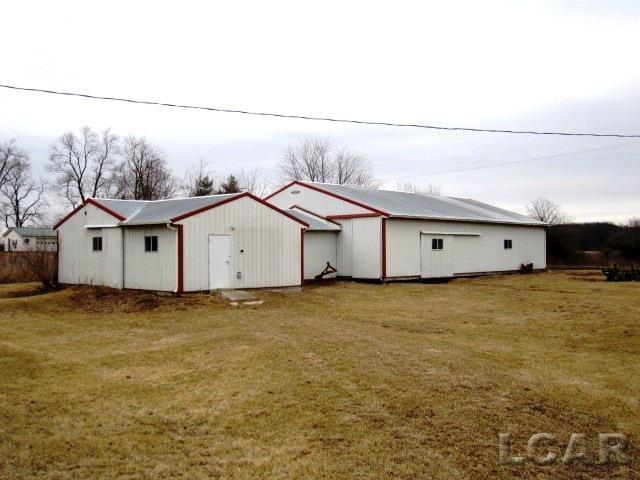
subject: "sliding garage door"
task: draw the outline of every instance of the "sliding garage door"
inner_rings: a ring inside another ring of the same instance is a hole
[[[452,277],[454,273],[454,257],[455,249],[454,247],[455,237],[451,235],[421,234],[421,278],[443,278]]]

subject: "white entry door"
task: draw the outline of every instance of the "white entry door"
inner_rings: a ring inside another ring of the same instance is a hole
[[[435,235],[421,234],[421,278],[445,278],[453,276],[453,269],[454,251],[453,244],[455,237],[448,235]]]
[[[228,235],[209,235],[209,290],[230,288],[231,256],[231,237]]]

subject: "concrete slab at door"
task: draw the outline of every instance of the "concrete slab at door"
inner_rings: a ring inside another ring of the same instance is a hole
[[[209,286],[210,290],[221,289],[226,289],[231,287],[231,237],[228,235],[209,235]]]

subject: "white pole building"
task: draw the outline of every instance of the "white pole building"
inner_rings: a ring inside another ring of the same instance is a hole
[[[59,282],[65,284],[87,284],[121,288],[179,292],[187,292],[217,289],[273,287],[301,285],[304,277],[303,252],[303,232],[309,225],[303,220],[248,193],[153,201],[90,199],[56,224],[59,243]]]
[[[301,209],[320,220],[334,222],[340,225],[340,231],[335,234],[335,251],[330,240],[324,241],[324,256],[309,259],[305,253],[305,274],[309,279],[322,271],[331,259],[339,277],[385,280],[423,278],[444,278],[467,275],[520,270],[521,265],[532,264],[534,269],[546,269],[546,224],[522,215],[469,199],[381,190],[355,186],[295,181],[285,186],[268,196],[265,200],[282,209]],[[313,232],[305,233],[305,241]]]
[[[221,289],[295,286],[318,276],[377,280],[446,278],[466,275],[519,270],[522,264],[538,269],[546,268],[546,224],[518,214],[468,199],[379,190],[347,185],[292,182],[263,200],[247,193],[154,201],[90,199],[55,225],[59,244],[59,282],[65,284],[87,284],[121,288],[179,292],[188,292]]]

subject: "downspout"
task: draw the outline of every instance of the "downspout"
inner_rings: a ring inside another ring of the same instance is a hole
[[[125,258],[126,253],[125,242],[125,230],[123,226],[122,225],[118,228],[121,228],[121,232],[122,254],[122,278],[121,283],[122,287],[120,288],[124,289],[125,287],[125,267],[126,263]]]
[[[301,246],[300,250],[301,262],[301,286],[304,285],[305,281],[304,262],[304,236],[306,229],[307,228],[301,228]]]
[[[177,289],[177,293],[182,293],[184,288],[184,264],[183,251],[184,247],[183,242],[183,225],[179,224],[173,225],[170,223],[165,224],[169,229],[177,232]]]
[[[387,242],[386,221],[387,219],[383,217],[381,220],[381,280],[384,282],[387,276]]]
[[[59,279],[60,273],[59,275],[60,267],[60,238],[59,231],[60,230],[56,229],[56,277],[55,282],[56,280],[56,285],[59,285]]]

